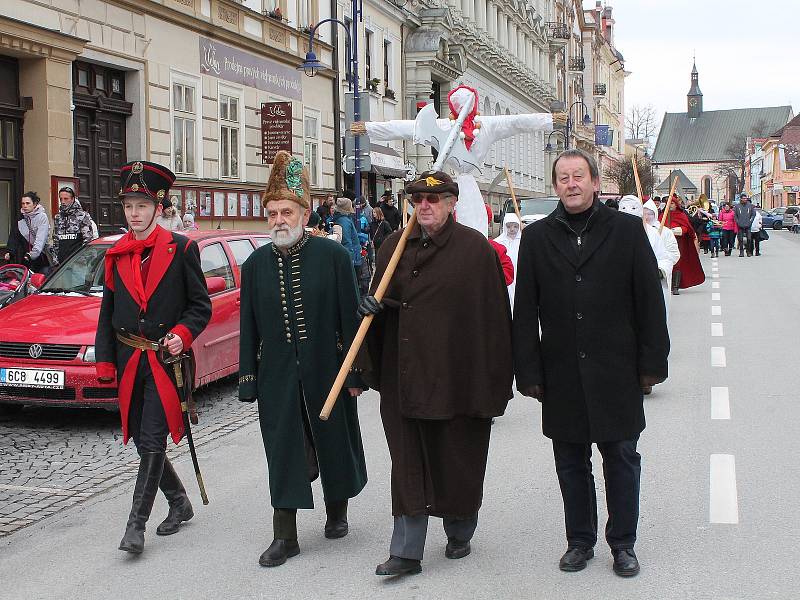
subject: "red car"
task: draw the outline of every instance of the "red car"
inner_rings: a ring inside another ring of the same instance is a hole
[[[38,291],[0,310],[0,409],[8,412],[26,405],[117,408],[116,385],[100,384],[96,378],[94,342],[103,289],[105,253],[121,236],[111,236],[95,240],[70,257],[48,280],[42,283]],[[194,386],[198,387],[238,371],[239,343],[240,266],[256,248],[271,242],[267,233],[215,230],[188,232],[186,236],[198,243],[201,260],[213,306],[212,318],[207,328],[192,344],[195,359]]]

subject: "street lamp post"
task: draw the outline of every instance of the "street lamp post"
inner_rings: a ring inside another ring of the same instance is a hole
[[[316,24],[309,33],[309,49],[303,62],[297,70],[303,70],[307,76],[312,77],[318,72],[326,68],[317,58],[313,50],[314,35],[320,26],[329,22],[341,25],[345,30],[349,42],[346,47],[351,49],[345,59],[350,68],[352,76],[348,81],[349,88],[353,93],[353,101],[354,107],[353,122],[361,121],[359,78],[358,41],[358,24],[362,17],[363,0],[351,0],[352,30],[351,32],[345,23],[336,18],[325,19]],[[354,135],[354,184],[356,218],[360,217],[361,176],[360,135]],[[334,118],[339,120],[339,115],[335,114]],[[337,71],[337,81],[335,85],[339,85]],[[338,52],[338,48],[334,48],[334,52]]]
[[[592,121],[588,113],[588,108],[582,100],[577,100],[570,106],[567,112],[566,132],[565,141],[565,149],[569,149],[570,145],[570,132],[573,126],[572,123],[572,109],[577,105],[582,105],[586,111],[582,119],[582,123],[586,126],[590,125]]]

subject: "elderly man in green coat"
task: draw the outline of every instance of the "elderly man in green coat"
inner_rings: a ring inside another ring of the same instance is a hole
[[[350,373],[346,387],[327,423],[317,418],[340,367],[344,353],[351,343],[356,330],[358,297],[353,268],[347,249],[333,241],[308,235],[304,227],[310,216],[308,181],[300,161],[286,152],[278,152],[263,201],[273,242],[256,250],[242,266],[239,393],[241,401],[258,401],[260,423],[267,457],[275,539],[258,560],[265,567],[278,566],[299,553],[296,524],[296,509],[314,508],[311,482],[321,476],[327,515],[325,537],[342,538],[348,533],[347,502],[365,487],[367,476],[355,399],[364,387],[356,373]]]

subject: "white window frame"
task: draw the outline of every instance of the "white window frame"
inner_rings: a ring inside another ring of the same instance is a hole
[[[203,156],[202,152],[203,124],[202,108],[203,104],[202,81],[200,77],[181,72],[170,71],[169,95],[170,117],[169,125],[170,129],[170,163],[176,175],[182,178],[203,178]],[[176,168],[175,155],[174,125],[176,117],[184,118],[185,113],[181,111],[176,111],[174,100],[174,85],[192,86],[195,90],[195,108],[194,112],[195,118],[195,138],[194,142],[195,160],[195,169],[192,173],[181,171]]]
[[[219,163],[219,180],[245,181],[246,162],[245,149],[245,117],[244,94],[243,89],[218,82],[217,97],[218,157]],[[237,145],[238,155],[238,174],[223,176],[223,127],[232,127],[233,122],[238,130],[238,141]],[[237,121],[222,120],[222,99],[223,95],[237,100]]]
[[[321,139],[321,112],[306,108],[303,113],[303,161],[304,165],[308,166],[309,182],[310,187],[315,188],[321,187],[322,173],[321,174],[322,162],[322,157],[321,150],[322,146]],[[313,165],[308,163],[308,158],[306,154],[306,145],[310,143],[316,144],[316,167],[312,169]],[[316,137],[306,135],[306,118],[311,118],[316,119]]]
[[[382,69],[384,72],[388,70],[388,77],[385,82],[385,86],[399,94],[399,90],[395,90],[394,85],[394,51],[395,45],[393,40],[388,38],[384,38],[382,49]],[[388,45],[388,53],[386,48]]]

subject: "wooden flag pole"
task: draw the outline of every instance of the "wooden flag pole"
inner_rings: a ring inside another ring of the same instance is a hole
[[[638,170],[637,161],[636,163],[635,155],[631,155],[631,159],[635,181],[637,190],[637,194],[640,201],[644,202],[643,197],[643,192]]]
[[[408,213],[407,196],[404,192],[402,203],[402,227],[405,228],[407,224],[408,218]]]
[[[362,344],[373,319],[374,315],[368,315],[363,318],[352,343],[326,400],[319,416],[321,420],[326,421],[329,417]],[[385,294],[405,248],[408,236],[416,224],[416,213],[413,212],[391,257],[374,295],[375,299],[380,302]]]
[[[676,176],[673,181],[668,198],[667,204],[664,210],[660,223],[659,234],[663,231],[664,225],[668,214],[671,208],[672,198],[676,189],[678,181],[678,177]]]
[[[505,166],[504,171],[511,197],[515,212],[520,222],[520,228],[522,228],[522,221],[521,214],[519,208],[510,174],[507,168]],[[502,230],[502,224],[501,227]]]

